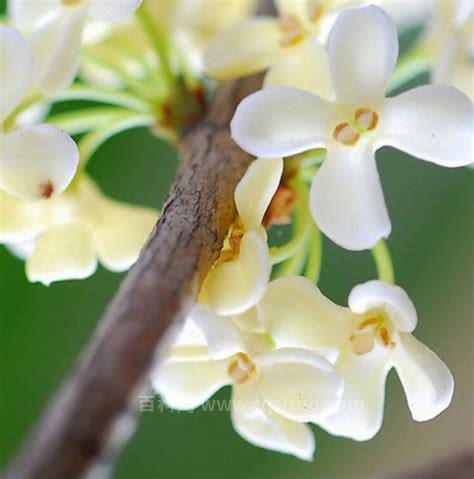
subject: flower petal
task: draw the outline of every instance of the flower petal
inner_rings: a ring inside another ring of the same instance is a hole
[[[37,241],[35,251],[26,264],[26,271],[29,281],[34,282],[38,281],[49,286],[52,282],[72,279],[83,279],[92,275],[97,268],[97,261],[89,227],[82,224],[64,224],[51,227]]]
[[[254,385],[238,385],[233,388],[232,407],[231,417],[235,430],[247,441],[259,447],[290,454],[304,460],[312,460],[315,449],[315,442],[313,434],[309,426],[288,419],[280,415],[268,407],[260,397]]]
[[[43,212],[42,203],[38,202],[27,202],[5,193],[0,188],[0,243],[12,243],[28,241],[34,239],[42,230],[45,224]]]
[[[365,313],[372,309],[376,309],[381,308],[386,311],[390,319],[395,325],[398,330],[406,332],[411,332],[416,328],[417,322],[417,315],[415,307],[413,303],[404,290],[399,286],[387,284],[382,281],[372,280],[354,287],[349,295],[348,302],[349,307],[353,312],[358,314]]]
[[[114,201],[106,201],[99,215],[93,225],[94,236],[100,261],[108,270],[119,272],[127,270],[135,263],[158,218],[158,212],[151,209],[128,205]]]
[[[266,333],[265,327],[261,321],[256,306],[240,314],[232,316],[232,319],[238,326],[242,331],[252,333]]]
[[[34,59],[27,42],[17,30],[0,24],[0,78],[1,82],[0,93],[0,122],[5,119],[17,106],[23,98],[30,84],[34,66]]]
[[[44,124],[22,128],[6,135],[0,135],[0,147],[3,151],[0,157],[0,184],[2,188],[11,194],[20,198],[30,200],[42,198],[49,198],[64,191],[76,173],[79,157],[77,146],[67,134],[54,126]]]
[[[474,111],[472,103],[467,96],[452,87],[440,85],[426,85],[411,90],[396,97],[387,100],[378,131],[378,146],[386,145],[392,146],[423,160],[435,163],[442,166],[451,167],[464,166],[472,162],[473,152],[472,127],[474,123]]]
[[[454,381],[451,373],[447,367],[437,355],[412,335],[401,332],[399,338],[400,344],[394,348],[394,364],[404,389],[413,419],[417,421],[426,421],[434,418],[450,405],[453,396],[454,388]]]
[[[343,391],[343,380],[330,363],[320,355],[308,350],[292,348],[285,348],[261,355],[258,359],[257,365],[260,369],[260,374],[257,380],[257,387],[262,397],[271,408],[286,418],[302,422],[316,422],[327,415],[334,414],[339,409],[340,401]]]
[[[53,96],[68,87],[72,82],[77,72],[79,64],[79,53],[81,44],[82,34],[86,19],[87,9],[84,4],[73,8],[60,9],[53,15],[49,16],[45,22],[30,36],[29,41],[34,54],[35,62],[35,68],[33,78],[33,84],[41,91],[49,96]]]
[[[324,100],[310,93],[297,89],[285,87],[273,87],[255,93],[244,99],[238,107],[231,123],[232,138],[246,151],[256,156],[269,157],[285,157],[311,149],[322,147],[330,141],[330,128],[335,123],[333,106]]]
[[[277,21],[270,17],[258,17],[243,21],[227,31],[217,36],[209,45],[204,57],[204,68],[209,76],[219,79],[232,79],[252,74],[267,69],[282,53],[279,41],[281,33],[278,28]]]
[[[386,349],[377,345],[371,352],[359,356],[349,350],[344,352],[336,364],[336,369],[344,379],[344,393],[342,397],[340,408],[336,414],[323,418],[318,424],[332,434],[351,438],[360,441],[369,440],[378,432],[382,424],[383,416],[386,378],[391,367],[391,363],[388,360]]]
[[[265,213],[277,189],[281,179],[283,171],[283,161],[281,158],[269,159],[259,158],[250,165],[245,174],[237,186],[235,192],[235,201],[239,215],[246,230],[250,230],[258,232],[262,229],[262,221]]]
[[[36,28],[39,24],[43,22],[45,17],[53,13],[60,5],[62,0],[43,0],[39,2],[38,0],[8,0],[8,17],[15,26],[23,32],[29,33]]]
[[[291,54],[286,55],[274,63],[266,75],[264,82],[264,88],[280,86],[292,87],[304,90],[325,99],[329,100],[333,99],[335,95],[330,71],[327,51],[322,44],[317,41],[315,37],[310,37],[301,47],[292,51]]]
[[[23,242],[9,243],[5,244],[5,246],[9,251],[13,255],[18,258],[24,261],[30,258],[33,254],[36,247],[36,243],[35,239],[31,239]]]
[[[131,14],[141,6],[143,0],[122,0],[118,1],[102,0],[90,0],[89,13],[94,19],[112,21]]]
[[[262,296],[269,281],[271,270],[271,263],[267,244],[257,233],[250,231],[245,233],[241,241],[239,256],[233,261],[220,264],[208,273],[204,287],[207,295],[207,302],[217,314],[224,316],[239,314],[254,306]]]
[[[387,87],[398,57],[398,39],[395,25],[388,15],[381,9],[375,6],[369,6],[364,8],[347,10],[340,13],[329,35],[328,44],[329,61],[337,97],[339,103],[362,106],[370,106],[384,98]]]
[[[302,277],[284,277],[273,281],[268,286],[266,292],[257,306],[259,316],[268,332],[279,347],[284,348],[301,348],[316,351],[333,361],[337,358],[337,352],[350,324],[349,320],[353,315],[348,309],[337,305],[328,300],[312,282]]]
[[[229,383],[229,378],[227,373],[228,365],[228,361],[224,360],[218,361],[213,360],[203,361],[178,361],[168,360],[158,366],[151,375],[151,382],[155,391],[161,395],[164,401],[168,406],[178,410],[185,410],[194,409],[200,406],[218,390]]]
[[[202,332],[205,338],[207,347],[210,355],[213,359],[220,359],[227,358],[237,353],[245,350],[244,341],[240,330],[229,318],[216,315],[206,304],[197,304],[191,312],[190,317],[191,321],[195,323]]]
[[[326,159],[316,175],[311,187],[310,202],[312,214],[320,230],[334,242],[345,249],[352,250],[362,250],[372,248],[378,240],[389,236],[391,229],[391,225],[387,210],[373,153],[367,148],[341,146],[329,149]]]

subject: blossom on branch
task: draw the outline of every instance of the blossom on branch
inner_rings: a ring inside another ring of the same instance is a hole
[[[329,361],[319,354],[296,346],[289,348],[275,348],[269,335],[244,332],[238,328],[232,318],[216,316],[206,305],[197,305],[177,339],[168,358],[156,368],[151,377],[152,385],[168,406],[180,410],[193,409],[204,403],[218,390],[227,385],[232,385],[231,417],[235,429],[245,439],[257,446],[291,454],[306,460],[312,459],[315,448],[315,441],[308,422],[316,422],[338,410],[343,390],[343,382]]]
[[[305,91],[288,87],[269,88],[249,96],[239,105],[231,125],[233,139],[244,149],[255,156],[289,156],[316,148],[327,148],[327,157],[312,182],[310,202],[313,216],[321,231],[336,243],[347,249],[360,250],[372,248],[378,240],[390,234],[391,226],[375,162],[375,152],[382,146],[392,146],[421,159],[447,167],[463,166],[472,162],[472,143],[473,105],[466,96],[452,87],[433,85],[419,87],[392,98],[385,98],[385,92],[398,57],[398,39],[394,24],[384,11],[373,6],[341,12],[331,31],[328,42],[329,64],[336,97],[332,102]]]
[[[0,80],[1,84],[0,95],[0,188],[5,192],[25,200],[48,199],[63,192],[70,183],[76,172],[79,156],[76,144],[65,132],[51,125],[42,124],[16,127],[15,121],[10,121],[10,116],[15,116],[15,111],[24,100],[30,87],[34,63],[33,55],[26,41],[17,30],[0,24]]]
[[[142,0],[74,0],[70,1],[50,0],[46,1],[28,0],[9,0],[9,15],[13,23],[23,32],[27,34],[36,61],[33,76],[33,84],[40,91],[49,96],[53,96],[68,87],[72,82],[78,71],[83,32],[89,17],[102,21],[114,21],[131,14],[141,5]]]
[[[84,173],[65,193],[48,201],[38,202],[22,201],[0,192],[0,202],[2,213],[0,217],[0,243],[12,244],[14,250],[24,250],[26,244],[26,270],[29,281],[38,281],[48,285],[56,281],[71,279],[83,279],[93,274],[97,267],[98,260],[109,270],[118,272],[128,270],[135,262],[158,217],[157,212],[146,208],[123,204],[105,197]]]
[[[267,234],[262,224],[265,213],[279,185],[283,170],[283,163],[282,159],[259,158],[252,163],[237,187],[235,193],[235,202],[239,216],[232,226],[220,257],[213,269],[207,275],[202,292],[201,299],[210,305],[218,314],[225,315],[242,313],[255,305],[262,295],[269,281],[271,272],[271,264],[267,241]]]
[[[258,307],[259,316],[278,347],[287,348],[296,344],[308,349],[324,353],[333,361],[336,369],[344,379],[345,386],[340,410],[320,420],[319,424],[332,434],[344,436],[361,441],[370,439],[378,432],[382,424],[386,378],[391,369],[395,368],[403,386],[412,418],[417,421],[426,421],[435,417],[448,407],[452,399],[454,384],[453,378],[449,370],[439,357],[411,334],[417,326],[417,315],[414,305],[402,288],[379,281],[371,281],[354,287],[348,298],[349,309],[336,305],[322,295],[318,288],[302,277],[287,277],[271,282]]]

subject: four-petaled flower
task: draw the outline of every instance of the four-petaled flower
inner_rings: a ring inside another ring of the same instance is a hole
[[[385,98],[385,92],[398,55],[398,39],[394,24],[384,11],[376,6],[343,11],[338,17],[330,33],[328,44],[329,65],[336,94],[335,100],[330,102],[306,91],[287,87],[275,87],[260,91],[248,97],[239,105],[231,125],[233,139],[244,149],[257,156],[289,156],[315,148],[327,148],[327,157],[312,183],[310,203],[312,212],[319,227],[331,240],[348,249],[361,250],[373,247],[378,240],[390,234],[391,226],[375,162],[375,151],[385,145],[397,148],[421,159],[448,167],[464,166],[472,162],[472,145],[473,105],[466,96],[452,87],[433,85],[419,87],[392,98]]]
[[[417,315],[413,304],[402,288],[375,280],[356,286],[349,295],[349,308],[344,308],[331,302],[307,279],[300,277],[286,277],[271,282],[257,309],[264,326],[279,348],[287,348],[297,344],[301,347],[324,353],[334,364],[336,369],[344,379],[344,391],[340,409],[334,414],[324,418],[318,423],[332,434],[344,436],[359,440],[367,440],[373,437],[381,427],[383,416],[385,383],[389,370],[395,368],[402,383],[413,419],[417,421],[431,420],[449,406],[453,395],[454,382],[451,373],[438,356],[412,335],[417,323]]]
[[[235,429],[245,439],[258,446],[291,454],[306,460],[312,459],[315,447],[314,437],[307,422],[317,422],[338,410],[343,390],[343,382],[329,361],[319,354],[296,346],[289,348],[275,348],[270,338],[264,333],[247,333],[238,328],[231,318],[217,316],[206,305],[197,305],[180,333],[168,358],[156,368],[151,377],[153,386],[168,406],[180,410],[193,409],[203,404],[218,390],[227,385],[232,385],[231,417]]]
[[[44,124],[29,126],[20,126],[16,128],[15,122],[9,126],[8,118],[24,99],[30,86],[34,63],[33,57],[27,42],[18,31],[0,24],[0,188],[10,194],[23,199],[47,199],[64,191],[74,176],[77,168],[79,156],[76,144],[65,132],[53,126]]]
[[[231,79],[270,69],[264,82],[269,85],[289,85],[315,92],[325,98],[333,97],[333,92],[324,49],[320,42],[324,40],[335,17],[349,3],[367,3],[360,0],[356,2],[347,0],[276,0],[275,4],[278,11],[278,17],[260,16],[246,20],[218,36],[210,43],[204,58],[204,66],[207,73],[216,79]],[[291,73],[298,68],[298,76]]]
[[[47,285],[55,281],[86,278],[94,273],[99,259],[106,268],[112,271],[124,271],[132,266],[154,225],[158,217],[158,213],[150,209],[119,203],[104,196],[93,182],[83,173],[65,193],[48,201],[23,201],[0,192],[1,213],[0,218],[0,243],[8,244],[11,250],[26,258],[26,271],[29,281],[39,281]]]

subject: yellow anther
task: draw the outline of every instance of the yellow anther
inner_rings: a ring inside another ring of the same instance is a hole
[[[292,15],[282,15],[279,19],[279,26],[283,34],[280,40],[280,44],[283,46],[287,46],[294,45],[303,41],[305,37],[303,29],[299,19]]]
[[[228,373],[234,384],[241,384],[247,381],[253,376],[256,371],[256,366],[247,354],[243,353],[237,353],[234,360],[230,364],[228,369]]]
[[[324,8],[320,0],[310,0],[307,6],[307,10],[308,16],[311,22],[316,23],[321,17],[324,11]]]
[[[379,330],[379,335],[384,345],[384,346],[388,346],[390,343],[390,335],[388,329],[385,327],[381,327]]]
[[[359,132],[353,127],[349,123],[345,122],[340,124],[336,126],[333,132],[333,138],[338,142],[346,146],[352,146],[356,144],[360,137]]]
[[[367,131],[373,130],[378,125],[379,117],[377,113],[367,108],[360,108],[356,110],[354,118],[359,127]]]
[[[362,330],[369,326],[370,325],[375,325],[380,323],[381,322],[381,318],[377,317],[371,317],[366,319],[359,324],[359,329]]]

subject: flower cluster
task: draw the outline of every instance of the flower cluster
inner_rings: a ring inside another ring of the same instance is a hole
[[[185,128],[204,115],[214,80],[234,79],[265,71],[262,89],[241,101],[229,128],[237,145],[256,157],[235,190],[236,217],[227,234],[220,256],[204,279],[197,302],[176,337],[168,356],[155,367],[150,380],[168,406],[179,409],[195,409],[223,386],[232,386],[232,421],[237,432],[252,444],[310,460],[315,452],[312,423],[335,435],[362,441],[372,438],[382,426],[386,374],[396,369],[414,421],[432,420],[451,403],[454,385],[452,375],[438,356],[414,337],[418,313],[404,290],[394,284],[393,268],[385,240],[392,230],[376,163],[376,152],[385,145],[443,167],[461,167],[473,163],[472,46],[473,3],[467,0],[434,2],[421,39],[399,58],[398,27],[381,6],[396,14],[407,2],[348,0],[275,0],[277,16],[251,16],[257,0],[10,0],[6,24],[0,24],[0,242],[25,261],[28,279],[49,285],[53,281],[85,278],[93,274],[99,261],[112,272],[131,268],[159,214],[156,210],[129,205],[104,197],[85,167],[105,140],[135,127],[146,127],[159,139],[176,143]],[[318,289],[322,252],[322,233],[345,250],[372,250],[379,278],[354,287],[348,297],[348,307],[337,306]],[[432,83],[408,90],[403,88],[417,73],[430,69]],[[290,240],[275,246],[272,226],[289,225]],[[55,105],[66,101],[75,106],[57,111]]]
[[[428,421],[450,405],[454,388],[453,376],[439,357],[413,335],[418,320],[414,305],[402,287],[395,285],[390,257],[383,239],[390,235],[391,226],[376,166],[376,151],[383,146],[391,146],[418,158],[447,167],[461,167],[472,162],[473,105],[467,96],[449,85],[425,85],[394,96],[388,94],[399,71],[397,29],[390,16],[378,6],[345,9],[345,2],[284,0],[276,1],[279,17],[257,17],[245,20],[217,37],[209,44],[203,63],[208,74],[218,79],[236,78],[266,70],[263,89],[242,100],[231,123],[232,137],[239,146],[256,157],[234,192],[238,216],[230,228],[220,256],[204,280],[198,302],[175,339],[168,356],[151,373],[152,386],[168,406],[179,410],[199,407],[224,385],[232,388],[231,418],[235,429],[247,442],[308,460],[314,456],[315,441],[309,425],[315,424],[332,434],[360,441],[371,439],[382,426],[386,378],[390,370],[396,369],[414,421]],[[380,277],[354,287],[348,296],[348,308],[336,305],[317,288],[321,258],[321,233],[348,250],[372,250]],[[281,247],[269,246],[272,225],[293,222],[292,239]]]
[[[200,78],[202,74],[202,51],[210,38],[249,13],[255,2],[251,0],[219,1],[219,13],[211,19],[206,13],[210,4],[209,0],[181,1],[149,0],[94,0],[60,1],[9,0],[7,25],[0,25],[0,206],[0,241],[14,254],[26,260],[27,279],[49,285],[52,281],[88,278],[96,269],[98,259],[110,271],[124,271],[132,265],[158,217],[158,211],[119,203],[104,196],[85,171],[88,162],[101,145],[112,136],[136,127],[149,127],[152,134],[173,142],[179,130],[185,122],[201,115],[204,104]],[[54,114],[55,103],[74,102],[74,108]],[[79,102],[94,102],[96,106],[85,108]]]

